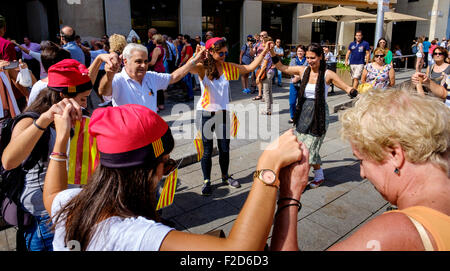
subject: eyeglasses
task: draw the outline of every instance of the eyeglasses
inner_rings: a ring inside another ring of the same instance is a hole
[[[165,162],[164,163],[163,175],[166,176],[168,175],[177,168],[177,162],[173,159],[170,158]]]
[[[228,52],[220,52],[218,53],[220,57],[221,57],[225,56],[223,55],[228,56]]]
[[[441,52],[436,52],[438,53],[433,53],[433,57],[435,55],[439,55],[444,56],[445,54]]]
[[[375,55],[375,58],[382,58],[386,55]]]

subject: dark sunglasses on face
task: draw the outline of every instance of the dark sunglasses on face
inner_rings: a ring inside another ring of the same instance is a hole
[[[168,175],[178,167],[177,163],[173,158],[172,160],[171,158],[164,162],[164,166],[163,175],[166,176]]]
[[[444,53],[440,52],[435,52],[437,53],[433,53],[433,55],[440,55],[444,56]]]
[[[228,52],[220,52],[218,53],[220,57],[221,57],[225,56],[223,55],[228,56]]]
[[[382,58],[386,55],[375,55],[375,58]]]

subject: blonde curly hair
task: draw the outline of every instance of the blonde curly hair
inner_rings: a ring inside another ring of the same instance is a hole
[[[342,124],[341,137],[345,140],[349,140],[357,150],[370,159],[381,163],[386,158],[386,150],[398,143],[405,153],[405,159],[412,163],[432,163],[444,170],[448,175],[449,165],[450,115],[450,109],[439,99],[428,96],[420,96],[411,88],[393,88],[386,90],[372,90],[360,96],[353,107],[339,113],[339,118]]]
[[[109,37],[110,51],[110,53],[115,52],[119,53],[119,55],[122,54],[123,51],[127,44],[127,42],[125,36],[118,34],[114,34]]]

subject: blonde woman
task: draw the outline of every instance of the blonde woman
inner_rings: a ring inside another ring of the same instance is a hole
[[[390,89],[385,91],[374,90],[360,97],[353,107],[339,113],[339,119],[342,124],[341,136],[349,141],[355,157],[359,160],[361,177],[369,180],[384,199],[397,206],[399,210],[386,212],[367,222],[346,239],[331,246],[328,250],[374,250],[397,251],[450,250],[450,205],[448,200],[450,193],[450,186],[448,157],[449,153],[450,111],[440,100],[428,96],[424,97],[412,93],[415,89]],[[279,233],[273,235],[271,248],[275,250],[298,250],[297,237],[297,212],[281,213],[274,222],[281,222],[278,227]],[[301,190],[296,195],[296,199],[300,200]]]
[[[371,63],[367,64],[363,71],[362,77],[361,79],[362,83],[367,83],[371,84],[372,88],[386,89],[387,88],[395,85],[395,72],[391,64],[385,64],[385,54],[386,50],[382,48],[378,47],[374,52],[373,58]]]

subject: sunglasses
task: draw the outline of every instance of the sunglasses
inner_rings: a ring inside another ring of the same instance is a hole
[[[221,57],[225,56],[223,55],[228,56],[228,52],[220,52],[217,54]]]
[[[444,53],[440,52],[436,52],[438,53],[433,53],[433,55],[439,55],[444,56]]]
[[[163,175],[166,176],[168,175],[175,170],[178,166],[177,162],[173,159],[172,160],[171,158],[164,162],[164,164]]]
[[[381,58],[385,57],[385,55],[375,55],[375,58]]]

